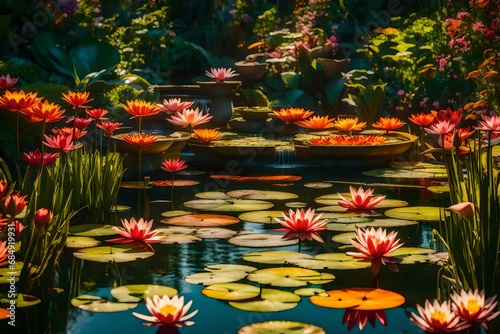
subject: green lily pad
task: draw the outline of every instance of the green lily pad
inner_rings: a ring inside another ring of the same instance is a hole
[[[282,333],[291,334],[301,334],[305,333],[310,334],[325,334],[326,332],[321,327],[311,324],[293,321],[279,321],[273,320],[270,321],[255,323],[245,326],[240,329],[237,334],[284,334]]]
[[[277,191],[265,190],[244,189],[240,190],[236,190],[225,193],[232,198],[246,199],[255,200],[286,200],[291,199],[298,198],[298,195],[293,193]]]
[[[162,211],[161,216],[168,218],[173,217],[185,215],[192,214],[193,212],[181,210],[171,210],[173,211],[169,211],[163,212]]]
[[[163,244],[187,244],[202,241],[202,238],[190,234],[174,233],[164,237],[162,242],[160,243]]]
[[[191,274],[185,277],[185,281],[191,284],[198,284],[209,285],[223,283],[229,283],[239,281],[247,276],[247,272],[243,271],[218,271],[214,272],[203,272]]]
[[[265,210],[274,206],[274,204],[270,202],[259,200],[245,200],[241,199],[221,200],[217,200],[202,199],[198,200],[192,200],[184,203],[184,206],[189,208],[206,211],[229,211],[227,212],[244,211]]]
[[[310,182],[304,184],[304,187],[316,189],[320,189],[329,188],[333,186],[333,184],[328,182]]]
[[[283,218],[283,211],[252,211],[250,212],[246,212],[239,215],[238,218],[242,221],[253,223],[271,224],[275,224],[277,223],[275,219],[276,218]]]
[[[345,232],[347,233],[342,233],[335,235],[330,239],[334,242],[335,242],[343,244],[347,244],[351,245],[352,244],[351,241],[352,239],[356,239],[356,236],[354,232]]]
[[[94,224],[81,224],[83,225],[78,225],[70,227],[69,231],[71,235],[82,236],[93,237],[104,236],[108,236],[118,234],[112,229],[112,225]]]
[[[438,207],[420,206],[414,206],[416,207],[411,207],[397,208],[391,209],[384,212],[385,215],[392,218],[413,220],[420,221],[439,221],[441,217],[441,212],[442,208]]]
[[[289,208],[302,208],[307,207],[308,204],[304,202],[287,202],[289,203],[285,203],[285,206]]]
[[[122,302],[139,302],[143,300],[147,297],[151,298],[155,295],[161,296],[166,295],[171,298],[179,292],[174,288],[168,286],[145,284],[133,284],[131,285],[125,285],[121,286],[111,289],[110,293],[117,301]]]
[[[152,183],[150,182],[146,183],[146,184],[142,181],[128,181],[124,182],[121,182],[120,186],[121,188],[130,189],[148,189],[152,188]]]
[[[294,293],[300,296],[308,296],[306,297],[315,296],[328,296],[327,291],[321,288],[300,288],[295,290],[294,289]]]
[[[430,179],[428,178],[436,179],[447,178],[447,173],[445,168],[436,168],[435,167],[426,169],[422,168],[400,168],[396,169],[392,168],[386,168],[378,169],[367,171],[361,173],[366,176],[378,177],[404,179]]]
[[[201,228],[196,231],[196,236],[197,236],[203,239],[228,239],[236,235],[238,233],[235,231],[230,229],[217,227],[212,227],[208,228]]]
[[[208,192],[203,192],[197,193],[196,192],[195,197],[202,199],[222,200],[226,200],[230,199],[230,196],[226,195],[226,193],[218,191],[210,191]]]
[[[291,251],[269,250],[271,251],[263,251],[253,252],[247,253],[242,255],[242,258],[247,261],[265,264],[285,264],[289,258],[311,258],[312,256],[307,254]]]
[[[97,262],[108,262],[112,261],[117,262],[128,262],[151,257],[155,253],[142,246],[135,246],[131,244],[115,244],[108,246],[102,246],[82,249],[77,252],[73,253],[74,256],[80,259]]]
[[[11,279],[10,281],[11,276],[15,277],[15,281],[17,282],[21,273],[24,264],[20,261],[16,261],[14,265],[14,268],[12,269],[11,270],[9,266],[1,268],[0,269],[0,284],[11,284]]]
[[[335,276],[329,273],[322,273],[309,269],[290,267],[279,267],[275,268],[268,268],[254,271],[248,275],[247,279],[262,284],[268,284],[272,286],[289,287],[293,287],[304,286],[308,284],[323,284],[328,283],[334,280]]]
[[[16,293],[16,303],[15,301],[16,308],[20,308],[33,306],[39,304],[41,301],[38,297],[26,294],[20,293]],[[4,293],[0,294],[0,305],[6,307],[10,306],[11,304],[10,303],[12,299],[10,295],[10,293]]]
[[[374,221],[374,219],[366,217],[363,217],[359,216],[359,217],[354,216],[352,217],[340,217],[331,219],[332,222],[335,223],[354,224],[360,224],[369,223]]]
[[[310,258],[291,258],[287,260],[288,263],[297,265],[303,268],[318,270],[325,269],[336,269],[341,270],[358,269],[370,267],[371,263],[367,261],[363,261],[349,256],[344,253],[323,253]]]
[[[217,227],[230,225],[235,224],[240,220],[234,216],[215,214],[207,214],[201,213],[199,214],[192,214],[179,216],[165,219],[161,220],[161,222],[166,224],[180,226],[205,227]]]
[[[228,272],[241,271],[247,273],[249,273],[258,269],[252,266],[233,264],[213,264],[215,265],[210,265],[205,267],[204,269],[211,272]]]
[[[428,190],[434,193],[441,193],[450,192],[450,188],[448,184],[444,185],[431,186],[427,187]]]
[[[229,239],[228,242],[235,245],[239,246],[250,247],[270,247],[289,246],[298,243],[298,239],[283,239],[281,235],[261,233],[250,233],[246,234],[241,234]]]
[[[112,302],[107,300],[100,297],[89,295],[82,295],[71,299],[71,304],[75,307],[88,311],[93,312],[104,312],[108,313],[113,312],[119,312],[129,310],[134,308],[138,306],[138,303],[130,303]]]
[[[203,175],[207,173],[206,171],[188,170],[184,170],[176,172],[177,175],[196,176],[201,175]]]
[[[327,229],[331,231],[346,232],[355,231],[358,226],[358,228],[375,227],[385,227],[383,228],[391,227],[395,227],[408,226],[418,224],[418,221],[397,219],[387,218],[389,219],[372,219],[369,221],[362,221],[355,223],[337,223],[339,222],[330,223],[326,225]]]
[[[194,234],[197,230],[197,229],[193,227],[175,226],[169,226],[165,228],[158,228],[157,231],[158,231],[157,235],[163,236],[167,236],[173,234]]]
[[[71,248],[81,248],[94,247],[100,244],[100,241],[90,237],[74,236],[68,236],[66,242],[66,247]]]
[[[255,300],[251,299],[247,301],[230,301],[228,304],[235,308],[246,311],[261,312],[274,312],[288,310],[293,308],[297,306],[301,298],[297,295],[291,292],[274,289],[262,289],[260,296],[255,298]]]
[[[222,284],[214,284],[206,287],[201,291],[203,295],[212,298],[221,300],[234,301],[243,300],[252,298],[257,297],[260,293],[260,288],[256,286],[247,284],[239,283],[226,283]]]
[[[122,205],[115,205],[111,206],[110,212],[122,212],[130,210],[131,208],[130,206]]]

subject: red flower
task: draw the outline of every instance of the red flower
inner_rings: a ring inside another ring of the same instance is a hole
[[[101,124],[97,124],[97,128],[98,127],[105,131],[107,135],[111,136],[112,132],[113,132],[121,126],[122,126],[123,123],[119,123],[119,122],[114,123],[109,121],[102,121],[102,123]]]
[[[4,182],[4,180],[2,179],[0,179],[0,199],[2,199],[6,196],[8,189],[8,183]]]
[[[104,117],[108,112],[107,110],[100,108],[94,108],[90,109],[86,109],[86,112],[88,116],[95,120],[98,120]]]
[[[110,242],[121,243],[129,243],[137,241],[148,243],[152,243],[161,242],[162,238],[155,235],[160,231],[156,230],[151,231],[153,220],[151,220],[148,222],[142,218],[137,222],[135,218],[131,218],[129,223],[129,221],[125,219],[121,219],[123,227],[118,227],[114,226],[113,229],[123,237],[108,240],[106,240]]]
[[[59,135],[64,135],[72,137],[73,140],[78,139],[84,136],[87,132],[87,131],[80,130],[79,128],[68,127],[64,127],[62,128],[56,128],[52,129],[52,133]]]
[[[17,193],[13,193],[7,197],[4,203],[4,207],[6,212],[12,217],[13,217],[21,213],[25,208],[27,204],[26,198],[27,196],[28,195],[22,196]]]
[[[134,145],[143,146],[147,146],[152,144],[160,137],[157,135],[142,133],[129,133],[131,134],[127,134],[122,137],[124,141],[130,144]]]
[[[87,128],[87,127],[92,121],[92,119],[88,119],[80,117],[75,117],[77,118],[71,117],[65,122],[68,123],[72,121],[75,127],[76,128],[82,130]]]
[[[372,194],[373,194],[374,189],[369,188],[365,191],[361,186],[357,191],[354,187],[350,186],[350,191],[352,199],[348,200],[339,194],[341,198],[337,204],[350,210],[369,210],[371,209],[384,200],[386,196],[381,196],[373,198]]]
[[[66,153],[70,151],[71,150],[79,148],[83,146],[83,144],[82,143],[74,144],[72,142],[72,136],[63,134],[58,134],[54,136],[52,136],[44,135],[46,141],[42,143],[49,147],[62,150]]]
[[[49,103],[47,100],[42,103],[38,103],[33,106],[27,110],[23,113],[27,121],[32,122],[39,122],[44,121],[48,123],[52,123],[57,122],[64,118],[64,114],[65,110],[60,110],[60,105],[53,103]]]
[[[49,165],[53,163],[57,158],[59,154],[58,152],[52,153],[44,153],[43,158],[39,149],[34,150],[36,151],[31,151],[27,153],[23,153],[22,159],[29,165],[36,166],[45,165]]]
[[[40,208],[42,209],[37,210],[33,217],[35,226],[40,233],[44,233],[47,231],[48,227],[52,221],[53,217],[53,212],[45,208]]]
[[[452,111],[449,107],[448,108],[444,110],[440,110],[439,112],[433,111],[432,112],[436,118],[439,122],[445,121],[449,122],[455,126],[459,124],[462,118],[462,110],[461,108],[456,111]]]
[[[8,252],[7,241],[2,241],[4,242],[0,242],[0,263],[6,260],[9,254]]]
[[[33,106],[41,101],[42,98],[38,98],[36,93],[29,93],[25,94],[23,90],[19,91],[14,92],[6,91],[4,95],[0,99],[0,109],[4,109],[8,110],[12,112],[18,112],[23,113],[29,110]]]
[[[161,169],[166,171],[169,172],[174,172],[182,170],[187,168],[188,166],[185,162],[185,161],[178,158],[176,159],[165,159],[162,163]]]
[[[301,241],[306,239],[311,240],[313,239],[319,242],[324,242],[320,235],[316,232],[322,231],[326,229],[325,225],[328,223],[328,220],[320,220],[322,214],[316,215],[314,209],[309,208],[306,212],[302,209],[297,209],[296,212],[290,209],[287,217],[286,213],[283,213],[284,220],[277,218],[274,219],[285,227],[276,231],[287,232],[283,239],[290,239],[296,236],[298,236]]]
[[[73,106],[71,107],[74,109],[79,108],[79,107],[83,108],[87,108],[89,107],[84,105],[92,100],[94,100],[89,98],[90,93],[88,92],[76,92],[68,91],[68,94],[66,94],[62,93],[63,97],[62,100]]]
[[[10,76],[8,73],[5,77],[3,74],[0,78],[0,88],[4,89],[8,89],[14,86],[17,82],[19,78],[10,77]]]
[[[362,310],[350,309],[346,309],[343,317],[342,324],[348,323],[348,330],[351,330],[357,323],[361,331],[364,327],[368,321],[374,328],[377,318],[381,324],[385,326],[387,322],[386,313],[385,315],[385,310]]]

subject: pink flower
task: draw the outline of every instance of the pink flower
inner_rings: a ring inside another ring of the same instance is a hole
[[[322,231],[326,229],[325,225],[328,223],[328,220],[320,220],[322,214],[316,215],[314,209],[309,208],[306,212],[302,209],[297,209],[295,213],[291,208],[288,213],[289,214],[283,213],[284,220],[277,218],[274,219],[279,223],[285,227],[276,230],[282,232],[288,232],[281,238],[286,239],[290,239],[296,236],[298,236],[301,241],[306,239],[311,240],[313,239],[319,242],[324,242],[320,235],[316,232]]]
[[[462,110],[461,108],[455,111],[448,107],[447,109],[443,110],[441,110],[438,112],[433,111],[432,114],[433,113],[438,121],[448,121],[456,126],[457,125],[459,124],[462,119]]]
[[[153,326],[172,326],[179,327],[190,326],[195,323],[192,321],[185,321],[197,314],[198,310],[186,315],[192,304],[192,300],[185,304],[184,303],[184,296],[179,297],[176,295],[170,298],[166,295],[162,296],[154,295],[152,300],[148,297],[145,298],[146,306],[148,310],[153,316],[149,316],[133,312],[132,314],[142,320],[147,321],[144,325]]]
[[[123,125],[123,123],[115,122],[115,123],[105,120],[107,121],[102,121],[102,123],[101,124],[97,124],[95,125],[106,132],[106,134],[107,134],[111,135],[112,133],[113,132],[121,126]]]
[[[500,117],[498,116],[484,116],[484,121],[478,121],[479,125],[480,126],[475,127],[476,130],[487,131],[500,131]]]
[[[470,219],[474,218],[475,216],[475,206],[473,203],[469,202],[463,202],[451,206],[447,208],[449,210],[462,215]]]
[[[39,149],[34,150],[36,151],[31,151],[27,153],[23,153],[22,157],[25,162],[29,165],[35,166],[48,165],[52,164],[57,158],[59,154],[58,152],[53,153],[49,153],[45,152],[42,158],[42,155]]]
[[[112,228],[123,237],[106,240],[110,242],[121,243],[130,243],[136,241],[148,243],[154,243],[161,242],[163,238],[156,236],[159,230],[151,230],[153,223],[153,219],[147,222],[142,218],[137,222],[135,218],[131,218],[129,223],[129,221],[125,219],[121,220],[123,227],[119,227],[113,226]]]
[[[161,169],[166,171],[169,172],[174,172],[186,169],[188,167],[184,160],[178,158],[176,159],[165,159],[162,163]]]
[[[492,320],[500,314],[500,311],[495,312],[496,306],[498,302],[496,300],[496,295],[485,300],[485,292],[483,289],[480,293],[476,288],[475,292],[471,290],[467,292],[463,288],[459,294],[455,292],[449,297],[453,300],[452,306],[452,310],[462,319],[470,323],[480,323],[488,331],[488,327],[486,323]]]
[[[51,148],[59,149],[67,153],[71,150],[79,148],[83,146],[83,144],[81,143],[73,144],[72,141],[72,135],[58,134],[53,136],[45,135],[44,136],[44,137],[46,141],[42,143]]]
[[[386,196],[379,196],[372,199],[372,196],[374,189],[369,188],[365,191],[361,186],[357,191],[354,187],[350,186],[350,191],[352,199],[348,200],[339,194],[342,200],[337,201],[339,202],[337,204],[350,210],[369,210],[371,209],[384,200]]]
[[[38,209],[35,213],[33,218],[35,226],[40,233],[45,233],[53,219],[53,212],[45,208]]]
[[[235,71],[229,68],[211,68],[210,71],[211,72],[207,71],[204,73],[209,77],[216,80],[221,82],[238,75]]]
[[[458,332],[471,326],[470,324],[463,320],[455,313],[451,309],[450,301],[445,301],[441,304],[435,299],[432,304],[427,299],[424,308],[417,304],[418,315],[411,311],[410,321],[423,330],[430,333],[441,333]]]
[[[203,116],[202,112],[197,108],[195,109],[185,109],[181,112],[180,112],[175,115],[170,115],[171,118],[166,120],[172,124],[184,127],[190,126],[193,127],[207,122],[213,117],[207,114]]]
[[[91,118],[87,119],[80,117],[75,117],[77,118],[71,117],[65,122],[68,123],[72,121],[75,127],[76,128],[82,130],[86,128],[92,121],[92,119]]]
[[[10,77],[10,76],[8,73],[6,76],[2,75],[1,77],[0,75],[0,88],[5,89],[9,89],[13,87],[17,82],[19,78]]]
[[[450,132],[452,132],[455,127],[455,125],[454,124],[449,122],[450,121],[439,121],[429,126],[429,128],[425,128],[424,130],[429,133],[434,134],[440,135],[444,135]]]
[[[160,108],[164,111],[170,113],[176,113],[188,108],[189,108],[195,103],[191,101],[183,101],[182,103],[180,98],[170,98],[169,100],[165,99],[163,100],[163,104],[159,104]]]

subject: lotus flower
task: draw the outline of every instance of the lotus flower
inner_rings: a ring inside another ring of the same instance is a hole
[[[385,310],[369,310],[371,311],[364,310],[346,309],[343,317],[342,324],[348,323],[348,330],[351,330],[357,323],[359,327],[359,330],[363,330],[363,329],[368,321],[374,327],[377,318],[383,326],[387,325],[387,320]]]
[[[351,133],[352,131],[356,131],[361,130],[366,127],[366,122],[364,122],[358,123],[358,118],[356,117],[354,118],[344,118],[336,119],[334,124],[332,125],[336,128],[342,131],[345,131]]]
[[[340,194],[338,194],[342,200],[337,201],[339,202],[337,204],[350,210],[369,210],[371,209],[384,200],[386,196],[371,197],[375,189],[368,188],[365,192],[361,186],[357,191],[354,187],[350,186],[350,192],[352,199],[348,200]]]
[[[281,238],[286,239],[290,239],[298,236],[301,241],[306,239],[311,240],[313,239],[319,242],[324,242],[320,235],[316,232],[322,231],[326,229],[325,225],[328,223],[328,220],[320,220],[322,214],[315,215],[315,210],[310,208],[306,212],[302,209],[297,209],[295,213],[291,208],[288,213],[289,214],[283,213],[284,220],[277,218],[274,219],[279,223],[285,227],[276,230],[287,233]]]
[[[113,132],[121,126],[124,124],[119,122],[102,121],[102,123],[100,124],[96,124],[96,126],[104,131],[106,136],[109,137],[111,136]]]
[[[195,138],[204,143],[210,143],[214,141],[219,140],[223,137],[222,133],[218,130],[214,129],[194,129],[193,131]]]
[[[0,263],[6,260],[9,254],[8,252],[7,241],[2,241],[4,242],[0,242]]]
[[[62,100],[63,100],[72,106],[72,109],[83,108],[88,108],[88,106],[84,105],[93,100],[93,98],[89,98],[90,93],[88,92],[78,92],[68,91],[68,94],[66,94],[62,93],[63,97]]]
[[[19,91],[11,92],[7,90],[4,95],[0,97],[0,109],[4,109],[8,110],[12,112],[19,112],[22,114],[27,111],[33,106],[41,101],[41,98],[37,98],[37,93],[29,93],[25,94],[23,90]]]
[[[174,113],[174,114],[190,107],[195,103],[191,101],[183,101],[182,103],[180,98],[170,98],[169,100],[165,99],[164,98],[163,103],[158,106],[164,111],[170,113]]]
[[[165,159],[162,163],[161,169],[171,173],[185,169],[188,167],[184,160],[178,158],[176,159]]]
[[[73,139],[74,140],[76,140],[84,136],[84,135],[88,132],[75,127],[65,127],[61,128],[53,128],[52,131],[54,134],[67,136]]]
[[[42,209],[37,210],[34,215],[33,218],[35,226],[40,233],[44,233],[47,231],[48,227],[52,221],[53,217],[53,212],[45,208],[40,208]]]
[[[435,122],[436,118],[435,117],[432,113],[428,114],[422,113],[418,113],[420,114],[412,114],[409,118],[409,120],[417,125],[422,128],[426,127],[430,125]]]
[[[92,121],[92,119],[88,119],[80,117],[71,117],[65,122],[68,123],[72,121],[75,128],[82,130],[87,128],[88,126]]]
[[[400,128],[404,126],[405,124],[401,119],[394,117],[381,117],[378,122],[372,124],[373,127],[382,129],[387,131],[388,132],[391,130],[395,130]]]
[[[189,126],[192,128],[198,125],[203,124],[209,121],[213,117],[207,114],[203,115],[201,111],[197,108],[195,109],[185,109],[181,112],[180,112],[175,115],[171,115],[171,118],[166,120],[174,125],[185,127]]]
[[[455,292],[449,297],[453,300],[452,306],[452,310],[462,319],[470,323],[481,323],[484,329],[488,330],[487,322],[491,321],[500,314],[500,311],[495,312],[496,306],[497,305],[496,296],[491,297],[485,300],[484,291],[483,289],[480,293],[476,288],[475,292],[471,290],[467,292],[461,290],[460,294]]]
[[[356,240],[352,239],[351,242],[353,245],[359,252],[347,252],[346,254],[355,258],[367,259],[371,259],[371,268],[374,277],[377,277],[381,263],[385,264],[393,271],[399,271],[395,265],[395,259],[386,255],[399,248],[403,245],[398,238],[396,241],[397,232],[393,231],[386,235],[386,230],[379,227],[377,230],[371,226],[365,229],[361,228],[356,228],[355,234],[356,236]]]
[[[127,134],[122,137],[124,141],[130,144],[140,146],[147,146],[152,144],[158,140],[159,136],[157,135],[142,133],[131,133]]]
[[[273,111],[273,116],[280,119],[286,123],[291,123],[306,119],[312,115],[313,115],[314,111],[308,111],[302,108],[283,108],[279,110],[281,111]]]
[[[163,241],[161,237],[157,236],[158,230],[151,230],[153,223],[153,219],[147,222],[142,218],[137,222],[135,218],[131,218],[130,222],[125,219],[121,219],[123,227],[112,226],[113,230],[120,234],[123,237],[108,240],[106,241],[117,243],[130,243],[135,241],[149,243],[155,243]]]
[[[11,217],[13,217],[21,213],[25,208],[28,202],[26,200],[27,195],[22,196],[18,193],[14,193],[10,195],[5,199],[4,206],[5,212],[9,213]]]
[[[438,121],[438,122],[431,125],[427,128],[423,129],[427,132],[432,134],[443,135],[452,132],[455,127],[455,124],[451,123],[448,121]]]
[[[300,120],[294,123],[297,125],[308,129],[318,130],[322,130],[330,128],[334,127],[333,126],[334,119],[329,119],[328,116],[321,117],[317,116],[313,116],[309,118],[304,120]]]
[[[471,326],[472,325],[463,320],[455,313],[451,309],[450,301],[445,301],[441,304],[435,299],[432,304],[427,299],[424,308],[417,304],[417,308],[419,315],[417,315],[413,312],[411,312],[410,321],[423,330],[430,333],[443,333],[458,332]]]
[[[59,152],[51,153],[44,152],[43,157],[39,149],[34,150],[36,151],[31,151],[27,153],[23,153],[22,159],[29,165],[35,166],[48,165],[52,164],[57,158],[59,156]]]
[[[107,110],[100,108],[94,108],[90,109],[86,109],[86,114],[90,117],[95,120],[98,120],[104,117],[108,112]]]
[[[157,114],[161,111],[161,108],[156,104],[142,100],[128,100],[125,105],[121,104],[125,111],[134,117],[138,117],[151,116]]]
[[[438,121],[438,122],[447,121],[456,126],[459,124],[462,118],[462,109],[458,109],[457,111],[452,111],[451,108],[448,108],[444,110],[441,110],[438,112],[433,111],[432,113]]]
[[[498,116],[485,116],[483,121],[478,121],[479,125],[480,126],[475,127],[476,130],[487,131],[500,131],[500,117]]]
[[[70,151],[71,150],[79,148],[83,146],[83,143],[73,144],[71,135],[61,134],[59,134],[54,136],[44,135],[46,141],[42,143],[49,147],[62,150],[66,153]]]
[[[238,75],[235,71],[229,68],[211,68],[210,71],[205,71],[206,76],[210,78],[214,79],[219,82],[222,82],[230,78]]]
[[[454,129],[452,133],[448,133],[444,135],[444,138],[440,137],[438,144],[442,147],[447,148],[451,148],[455,147],[460,148],[462,145],[464,148],[464,153],[467,149],[468,152],[468,148],[463,145],[465,140],[474,134],[474,131],[470,131],[469,127],[464,128]],[[443,142],[444,139],[444,144]]]
[[[199,310],[196,310],[187,315],[186,314],[189,310],[192,304],[192,300],[185,304],[184,303],[184,296],[179,297],[176,295],[170,299],[167,295],[160,297],[158,295],[154,295],[152,300],[148,297],[145,298],[146,306],[148,310],[153,316],[149,316],[133,312],[132,314],[142,320],[147,321],[146,325],[151,326],[172,326],[179,327],[190,326],[195,323],[192,321],[185,321],[195,316]]]
[[[2,75],[1,77],[0,75],[0,88],[5,89],[9,89],[13,87],[17,82],[19,78],[9,76],[11,75],[9,74],[5,75],[7,76]]]
[[[27,121],[32,122],[41,122],[43,121],[49,123],[57,122],[64,118],[64,114],[65,110],[60,110],[60,105],[53,103],[49,103],[47,100],[42,103],[38,103],[34,105],[23,113]]]

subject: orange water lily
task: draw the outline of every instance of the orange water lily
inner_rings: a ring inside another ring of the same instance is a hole
[[[441,304],[435,299],[432,304],[427,299],[425,302],[425,308],[417,304],[418,315],[411,311],[410,321],[423,330],[430,333],[444,333],[457,332],[472,326],[470,324],[460,318],[457,314],[452,311],[450,301],[445,301]]]
[[[140,146],[147,146],[152,144],[157,141],[159,137],[158,135],[142,133],[131,133],[127,134],[122,137],[124,141],[130,144]]]
[[[150,116],[160,113],[161,109],[157,104],[142,100],[135,99],[137,100],[128,100],[125,105],[121,104],[125,111],[134,117],[141,117]]]
[[[274,219],[278,222],[285,227],[276,230],[278,231],[287,232],[283,237],[283,239],[290,239],[296,236],[301,240],[311,240],[313,239],[319,242],[324,242],[318,232],[326,229],[326,225],[330,220],[320,220],[322,214],[315,215],[315,210],[310,208],[306,211],[303,209],[297,209],[295,212],[290,209],[287,215],[284,211],[283,214],[284,220],[277,218]]]
[[[332,126],[342,131],[345,131],[350,133],[353,131],[357,131],[361,130],[366,127],[366,122],[362,122],[358,123],[358,119],[359,118],[356,117],[352,118],[337,118]]]
[[[27,111],[36,104],[40,102],[42,98],[37,97],[37,93],[26,93],[22,90],[12,92],[7,90],[0,98],[0,109],[4,109],[8,110],[12,112],[19,112],[22,114]]]
[[[384,136],[364,135],[356,135],[352,136],[344,135],[331,135],[329,136],[323,136],[315,137],[308,141],[308,144],[313,145],[326,145],[347,146],[370,145],[377,145],[384,144],[387,140]]]
[[[163,103],[158,106],[164,111],[168,113],[176,113],[188,108],[189,108],[195,103],[192,101],[183,101],[182,102],[180,98],[170,98],[169,100],[165,99],[164,98]]]
[[[86,110],[86,114],[90,117],[95,120],[98,120],[102,118],[109,113],[108,112],[108,111],[104,109],[100,108],[91,108],[87,109]]]
[[[296,125],[309,129],[318,130],[322,130],[330,128],[334,127],[333,126],[334,119],[331,119],[327,116],[319,117],[321,116],[313,116],[306,119],[295,122]]]
[[[151,230],[153,224],[153,220],[147,221],[142,218],[139,219],[139,221],[132,217],[129,222],[127,219],[121,219],[123,227],[112,226],[113,230],[120,234],[123,237],[108,240],[106,241],[117,243],[131,243],[135,241],[149,243],[155,243],[163,241],[161,237],[157,236],[158,230]]]
[[[219,130],[215,129],[194,129],[193,131],[195,138],[205,143],[210,143],[214,141],[219,140],[224,137],[223,136],[223,135]]]
[[[208,122],[213,116],[207,114],[203,115],[202,111],[197,108],[195,109],[184,109],[183,111],[171,116],[167,121],[174,125],[182,126],[184,128],[189,126],[192,127]]]
[[[0,179],[0,200],[2,199],[6,196],[9,189],[9,184],[2,179]]]
[[[90,94],[89,92],[78,92],[68,91],[68,93],[67,94],[63,93],[61,94],[63,95],[62,100],[66,102],[72,106],[72,109],[83,108],[88,108],[87,103],[93,100],[93,98],[89,98]]]
[[[27,121],[32,122],[40,122],[44,121],[50,123],[57,122],[64,118],[64,114],[65,110],[61,110],[60,105],[53,103],[49,103],[47,100],[42,103],[38,103],[33,106],[27,110],[23,113]]]
[[[426,113],[419,113],[417,114],[412,114],[408,119],[415,124],[422,128],[426,127],[430,125],[435,122],[436,118],[435,117],[432,113],[424,114]]]
[[[481,323],[484,329],[488,330],[487,322],[491,321],[499,315],[500,311],[495,312],[497,304],[496,295],[485,300],[485,291],[471,290],[467,292],[462,289],[459,293],[455,292],[450,295],[452,302],[452,310],[462,319],[470,323]]]
[[[34,150],[36,151],[31,151],[27,153],[23,153],[22,157],[25,162],[29,165],[35,166],[48,165],[52,164],[57,158],[60,154],[57,152],[52,153],[44,152],[44,153],[42,158],[42,154],[39,149]]]
[[[306,119],[315,113],[313,111],[309,111],[302,108],[295,108],[291,107],[293,108],[283,108],[278,111],[273,111],[272,115],[279,119],[280,119],[286,123],[291,123]]]
[[[1,263],[6,260],[9,254],[8,252],[7,241],[2,241],[4,242],[0,242],[0,263]]]
[[[83,146],[83,144],[81,143],[73,144],[72,137],[71,135],[62,134],[58,134],[53,136],[45,135],[44,134],[45,141],[42,143],[49,147],[62,150],[66,153],[70,151],[71,150],[79,148]]]
[[[187,321],[197,314],[198,310],[193,311],[189,314],[186,314],[189,310],[192,304],[192,300],[185,304],[184,303],[184,296],[179,297],[176,295],[170,298],[166,295],[162,297],[154,295],[152,299],[148,297],[145,298],[146,306],[148,310],[153,316],[144,315],[135,312],[131,313],[138,318],[147,322],[146,325],[151,326],[169,326],[182,327],[194,325],[194,321]]]
[[[401,119],[394,117],[381,117],[378,122],[371,124],[375,128],[379,128],[383,130],[389,131],[398,129],[402,127],[406,124]]]
[[[9,89],[14,86],[17,82],[19,78],[17,77],[11,77],[10,74],[6,74],[8,75],[3,76],[5,75],[0,76],[0,88],[5,89]]]
[[[337,194],[340,196],[341,200],[339,200],[337,204],[350,210],[369,210],[373,208],[384,200],[386,196],[381,196],[373,197],[374,188],[369,188],[365,191],[361,186],[357,191],[354,187],[350,186],[350,192],[352,199],[349,200],[340,194]]]
[[[230,78],[238,75],[235,71],[229,68],[211,68],[210,71],[205,71],[206,76],[216,80],[217,81],[222,82]]]

